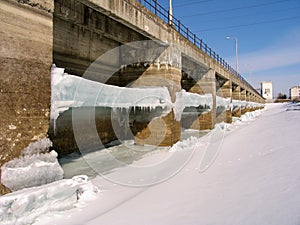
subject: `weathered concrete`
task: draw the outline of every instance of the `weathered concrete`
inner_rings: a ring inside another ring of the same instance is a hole
[[[213,70],[201,69],[199,70],[196,66],[196,75],[192,73],[188,74],[192,79],[181,80],[184,84],[183,88],[187,91],[198,94],[212,94],[213,100],[212,109],[209,110],[205,109],[199,109],[195,108],[191,110],[192,109],[187,109],[187,111],[191,111],[195,113],[188,116],[184,116],[182,119],[182,126],[187,129],[206,130],[211,129],[215,126],[216,110],[216,81],[215,76]],[[194,66],[189,68],[195,68]]]
[[[232,83],[232,100],[241,100],[241,90],[240,86],[236,85],[237,84]],[[235,117],[240,117],[241,115],[241,107],[234,107],[232,110],[232,116]]]
[[[23,148],[33,141],[46,136],[49,125],[50,93],[50,70],[52,62],[52,21],[53,1],[30,0],[23,4],[12,0],[6,0],[0,2],[0,73],[0,99],[1,103],[0,114],[0,119],[1,123],[0,130],[0,166],[4,163],[18,156]]]

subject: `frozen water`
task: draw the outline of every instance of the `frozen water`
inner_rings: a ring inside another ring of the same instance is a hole
[[[176,93],[176,100],[173,107],[175,116],[175,119],[180,122],[182,114],[185,108],[190,107],[198,107],[207,108],[208,110],[212,109],[213,103],[212,94],[206,94],[202,95],[184,91],[186,90],[180,90],[182,91]]]
[[[8,162],[4,164],[1,168],[1,182],[12,191],[16,191],[24,188],[38,186],[52,182],[63,178],[63,171],[58,163],[57,158],[57,154],[54,150],[49,153],[40,154],[32,155],[26,155]]]
[[[216,96],[216,105],[217,107],[221,107],[227,109],[230,107],[231,102],[231,98],[225,98],[218,96]]]
[[[29,187],[37,186],[49,183],[63,178],[63,171],[57,160],[57,154],[54,150],[48,153],[50,147],[52,146],[52,142],[48,139],[45,138],[33,143],[30,143],[22,152],[20,157],[16,159],[10,161],[4,164],[1,168],[1,182],[12,191],[14,191]]]
[[[99,106],[117,108],[124,108],[128,109],[131,107],[153,108],[158,107],[165,109],[165,111],[170,111],[172,107],[171,100],[167,87],[151,87],[131,88],[108,85],[64,73],[64,69],[58,68],[53,64],[51,75],[52,82],[51,117],[54,121],[58,117],[60,112],[62,112],[70,107],[93,106]]]
[[[25,148],[23,150],[21,154],[22,154],[22,156],[28,155],[32,155],[37,154],[44,153],[48,152],[50,147],[52,147],[52,143],[49,138],[44,138],[32,143],[31,143]]]
[[[95,198],[98,190],[88,179],[85,175],[73,177],[72,179],[66,179],[58,181],[38,187],[27,188],[22,190],[5,195],[0,198],[0,220],[2,225],[12,225],[10,224],[23,225],[32,224],[38,217],[46,213],[65,210],[73,208],[78,204],[82,204],[84,202]]]

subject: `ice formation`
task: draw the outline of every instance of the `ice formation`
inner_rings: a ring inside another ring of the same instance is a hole
[[[57,154],[54,150],[50,152],[47,152],[52,144],[49,139],[42,139],[42,140],[32,143],[22,151],[21,157],[10,161],[4,164],[1,168],[1,182],[12,191],[16,191],[25,188],[36,186],[38,186],[49,183],[59,180],[63,178],[63,171],[57,160]]]
[[[76,207],[74,206],[82,201],[86,201],[96,197],[98,190],[88,179],[86,175],[82,175],[71,178],[73,179],[66,179],[58,181],[38,187],[34,187],[25,189],[5,195],[0,198],[0,220],[2,225],[8,225],[12,224],[25,225],[34,223],[37,217],[49,212],[50,212],[67,210]]]
[[[184,91],[186,90],[180,90],[182,91],[176,93],[176,100],[173,106],[175,116],[175,120],[179,121],[181,120],[181,116],[183,112],[184,109],[188,107],[199,107],[201,106],[205,108],[212,109],[213,105],[213,99],[212,94],[208,94],[202,95]]]
[[[225,98],[218,96],[216,96],[216,106],[218,107],[222,107],[227,109],[231,107],[231,98]]]
[[[121,87],[100,83],[64,73],[64,69],[53,66],[52,71],[52,90],[51,113],[51,118],[55,120],[59,115],[59,113],[66,110],[70,107],[91,106],[98,106],[116,108],[123,108],[128,109],[131,107],[153,108],[158,107],[164,108],[166,111],[170,111],[172,107],[171,100],[167,87],[149,87],[135,88]]]

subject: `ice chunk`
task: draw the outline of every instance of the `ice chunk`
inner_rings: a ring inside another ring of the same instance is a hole
[[[34,223],[37,217],[49,212],[67,210],[75,207],[79,203],[95,198],[98,190],[87,178],[85,175],[81,175],[71,178],[73,179],[66,179],[58,181],[38,187],[34,187],[25,189],[5,195],[0,198],[0,220],[2,225],[14,224],[25,225]]]
[[[49,183],[59,180],[63,178],[63,171],[57,160],[57,154],[54,150],[49,153],[37,154],[45,150],[52,144],[48,140],[42,139],[42,140],[32,144],[25,148],[21,157],[10,161],[4,164],[1,168],[1,182],[12,191],[16,191],[25,188],[36,186],[38,186]]]

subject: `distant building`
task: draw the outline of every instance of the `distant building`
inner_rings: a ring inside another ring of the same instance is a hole
[[[290,89],[290,99],[293,100],[300,100],[300,86],[295,86],[291,88]]]
[[[267,100],[273,100],[273,91],[272,82],[267,82],[263,81],[261,84],[261,95]]]

